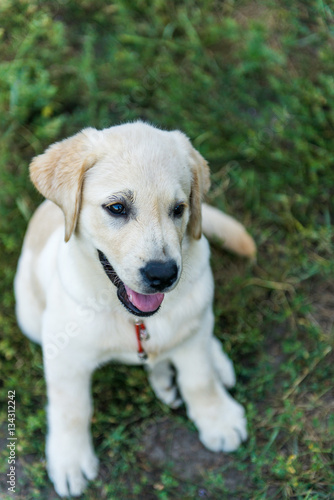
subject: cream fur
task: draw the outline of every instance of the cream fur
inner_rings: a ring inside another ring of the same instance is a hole
[[[38,189],[51,200],[43,203],[30,222],[18,267],[15,283],[18,322],[24,333],[33,340],[42,344],[48,396],[48,433],[46,450],[49,474],[59,495],[81,495],[87,481],[96,477],[98,467],[89,430],[92,407],[90,381],[93,371],[101,364],[111,360],[139,364],[134,326],[135,317],[125,310],[116,295],[116,288],[108,279],[97,257],[97,249],[101,250],[112,264],[121,280],[138,293],[145,293],[139,269],[146,261],[173,258],[182,272],[174,285],[166,294],[160,310],[154,315],[143,320],[151,337],[145,344],[150,382],[158,397],[171,406],[181,404],[171,383],[170,361],[176,367],[178,384],[189,415],[196,425],[203,444],[213,451],[234,451],[247,436],[244,410],[226,391],[223,386],[231,387],[235,381],[233,366],[212,333],[214,320],[212,310],[213,280],[209,262],[209,246],[201,231],[201,200],[209,186],[208,168],[206,162],[192,147],[188,139],[179,132],[165,132],[143,123],[137,122],[99,131],[87,129],[73,137],[50,147],[44,154],[34,159],[31,166],[31,177]],[[210,236],[219,237],[227,248],[248,256],[255,255],[255,245],[242,226],[233,219],[205,205],[202,209],[204,231]],[[136,214],[126,222],[112,217],[101,207],[113,197],[128,196],[131,191]],[[182,219],[172,219],[169,208],[181,200],[186,206]]]

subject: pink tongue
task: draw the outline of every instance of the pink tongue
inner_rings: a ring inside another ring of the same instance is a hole
[[[140,294],[134,291],[125,285],[124,285],[129,299],[132,304],[138,309],[143,312],[148,312],[155,311],[161,304],[164,298],[164,294],[160,293],[149,295]]]

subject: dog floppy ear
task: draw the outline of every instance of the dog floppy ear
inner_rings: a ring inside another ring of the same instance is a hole
[[[188,152],[190,166],[192,177],[192,181],[190,197],[190,217],[188,225],[188,229],[191,236],[195,239],[200,239],[202,234],[202,212],[201,207],[203,199],[210,187],[210,170],[207,162],[198,151],[194,149],[190,141],[185,134],[179,131],[174,131],[175,136],[181,143],[181,147]]]
[[[62,209],[65,217],[65,241],[67,242],[75,229],[80,209],[81,199],[81,191],[85,172],[94,165],[96,160],[90,140],[90,135],[99,133],[94,129],[87,128],[70,138],[63,140],[52,145],[42,154],[34,158],[30,165],[30,176],[33,183],[42,195],[56,204]]]
[[[192,182],[190,198],[190,211],[189,228],[191,236],[195,239],[200,239],[202,234],[202,202],[205,195],[208,191],[210,187],[210,170],[207,162],[193,147],[190,153],[190,155],[192,166]]]

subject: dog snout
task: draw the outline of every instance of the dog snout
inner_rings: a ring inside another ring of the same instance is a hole
[[[178,275],[178,266],[174,260],[170,260],[166,262],[158,261],[150,261],[140,270],[146,284],[150,286],[154,291],[160,292],[170,287],[174,284],[177,279]]]

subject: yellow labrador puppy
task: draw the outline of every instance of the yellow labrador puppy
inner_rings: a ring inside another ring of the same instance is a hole
[[[255,243],[238,222],[201,202],[209,187],[209,170],[206,162],[180,131],[165,132],[140,121],[99,131],[88,128],[70,138],[54,144],[30,164],[31,179],[39,191],[48,199],[38,208],[29,225],[18,267],[15,283],[18,321],[25,335],[42,345],[48,396],[48,432],[46,450],[49,475],[59,496],[81,495],[87,481],[96,477],[98,466],[89,429],[92,412],[90,385],[92,373],[101,364],[111,360],[146,364],[153,389],[161,400],[174,407],[179,404],[176,388],[171,385],[172,376],[171,363],[176,367],[178,386],[189,416],[197,426],[201,442],[212,451],[234,451],[247,436],[244,409],[223,389],[235,383],[233,365],[212,333],[214,321],[212,310],[213,279],[209,263],[209,245],[202,233],[202,226],[207,235],[219,237],[229,249],[247,256],[255,255]]]

